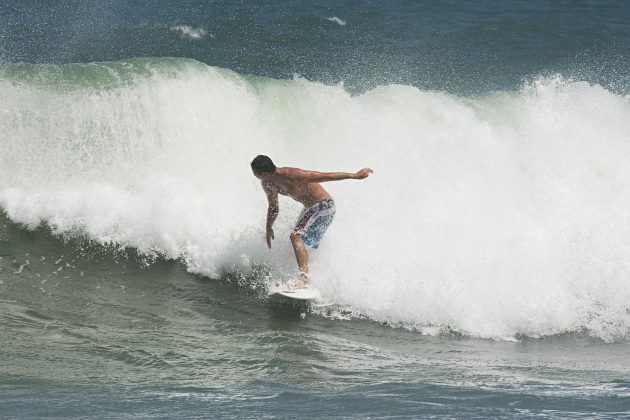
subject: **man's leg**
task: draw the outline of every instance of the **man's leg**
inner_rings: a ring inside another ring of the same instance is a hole
[[[308,263],[308,253],[302,237],[301,235],[293,231],[290,236],[291,241],[293,245],[300,274],[300,280],[297,286],[298,288],[302,288],[306,287],[307,283]]]

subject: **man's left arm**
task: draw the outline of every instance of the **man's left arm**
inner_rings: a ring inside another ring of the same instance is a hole
[[[335,181],[349,179],[365,179],[374,171],[369,168],[364,168],[354,173],[336,172],[323,172],[311,171],[295,168],[288,168],[287,175],[291,178],[299,181],[310,182],[322,182]]]

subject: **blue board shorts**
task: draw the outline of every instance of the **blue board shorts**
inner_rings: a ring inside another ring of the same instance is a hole
[[[332,221],[335,215],[335,205],[333,199],[326,199],[318,202],[314,205],[304,210],[299,219],[293,231],[301,236],[305,244],[311,248],[318,248],[322,238]]]

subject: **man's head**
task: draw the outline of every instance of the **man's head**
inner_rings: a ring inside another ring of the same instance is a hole
[[[276,169],[275,165],[269,157],[264,155],[257,155],[251,163],[251,167],[253,172],[256,177],[261,178],[261,175],[275,173]]]

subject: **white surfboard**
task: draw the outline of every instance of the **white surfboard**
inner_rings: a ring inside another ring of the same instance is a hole
[[[277,289],[270,290],[269,297],[276,298],[286,298],[295,300],[306,301],[312,301],[317,300],[322,298],[320,292],[315,289],[311,288],[292,289],[286,288],[279,288]]]

